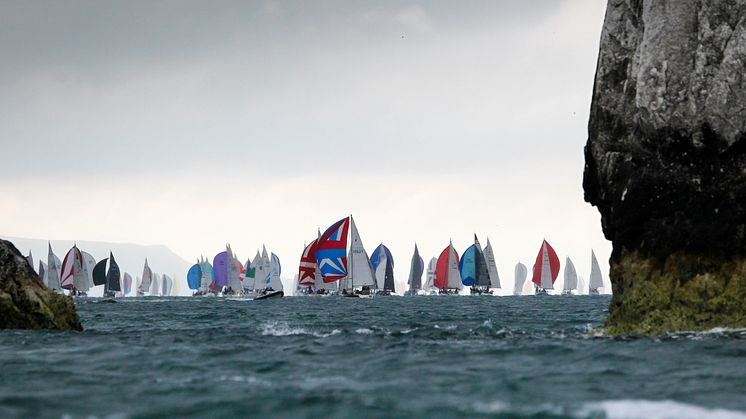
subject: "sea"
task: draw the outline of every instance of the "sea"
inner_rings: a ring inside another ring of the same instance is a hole
[[[746,330],[716,330],[640,338],[605,337],[597,331],[607,315],[609,296],[435,296],[362,298],[296,297],[258,301],[214,297],[124,298],[110,304],[97,297],[75,300],[85,332],[0,331],[0,418],[398,418],[500,417],[516,418],[746,418]]]

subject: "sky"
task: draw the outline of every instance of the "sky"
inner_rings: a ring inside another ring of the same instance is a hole
[[[393,251],[398,286],[405,284],[415,241],[426,261],[452,242],[460,254],[478,234],[483,246],[490,237],[506,292],[512,287],[514,265],[520,260],[530,268],[545,237],[563,262],[571,256],[580,276],[589,277],[591,247],[606,273],[611,246],[602,233],[598,211],[582,200],[583,151],[605,2],[600,0],[432,1],[256,1],[10,1],[0,2],[0,197],[0,236],[163,244],[188,260],[220,252],[228,241],[241,259],[251,258],[264,243],[283,260],[285,277],[294,275],[303,245],[335,221],[352,213],[369,254],[381,241]]]

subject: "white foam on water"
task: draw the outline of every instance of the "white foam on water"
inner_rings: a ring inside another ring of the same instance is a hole
[[[262,335],[267,336],[275,336],[279,337],[283,336],[304,335],[311,335],[317,337],[324,338],[335,335],[340,334],[341,330],[335,329],[328,333],[325,333],[309,331],[303,328],[292,328],[287,323],[273,322],[268,322],[261,325]]]
[[[355,333],[360,334],[372,334],[373,332],[373,330],[366,328],[359,328],[355,330]]]
[[[446,331],[455,330],[458,326],[456,325],[448,325],[444,327],[439,326],[441,325],[435,324],[434,327],[435,329],[448,330]]]
[[[576,412],[577,417],[596,417],[601,414],[603,418],[612,419],[699,419],[703,418],[716,419],[746,419],[746,412],[714,408],[707,408],[670,400],[655,401],[649,400],[610,400],[586,404]]]

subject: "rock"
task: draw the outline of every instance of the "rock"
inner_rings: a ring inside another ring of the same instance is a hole
[[[655,333],[678,330],[697,330],[718,326],[746,327],[745,281],[746,249],[746,18],[746,0],[678,0],[672,3],[652,0],[609,0],[601,40],[590,115],[584,181],[585,199],[600,210],[604,235],[613,242],[610,277],[614,293],[606,328],[613,333]]]
[[[36,329],[83,330],[73,302],[72,298],[52,291],[46,288],[40,280],[38,276],[28,264],[24,256],[8,241],[0,240],[0,329]]]

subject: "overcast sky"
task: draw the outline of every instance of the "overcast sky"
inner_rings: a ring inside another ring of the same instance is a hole
[[[502,279],[511,287],[515,262],[521,260],[530,268],[544,236],[554,245],[562,261],[569,255],[587,279],[592,247],[606,270],[610,245],[602,236],[598,212],[582,201],[583,148],[605,2],[600,0],[371,2],[363,1],[266,2],[190,1],[0,1],[0,140],[3,146],[0,167],[0,235],[163,244],[190,260],[219,252],[228,241],[241,258],[251,257],[264,242],[284,260],[284,277],[293,275],[305,241],[344,215],[353,214],[369,254],[381,240],[395,252],[397,280],[405,281],[415,240],[426,257],[437,255],[451,238],[460,253],[470,243],[474,232],[493,241]]]

